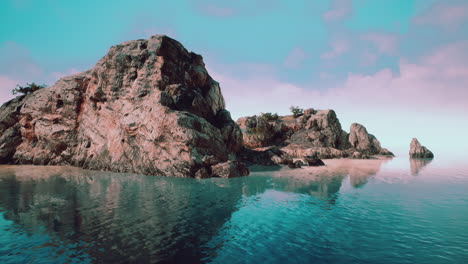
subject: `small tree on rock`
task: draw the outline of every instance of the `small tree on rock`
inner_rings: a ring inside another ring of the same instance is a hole
[[[304,111],[303,109],[298,107],[299,106],[292,106],[291,105],[290,110],[292,113],[294,118],[296,118],[302,115],[303,115],[303,111]]]
[[[267,112],[269,113],[262,113],[260,114],[260,118],[265,120],[266,121],[271,121],[278,120],[279,116],[278,117],[277,113],[271,114],[273,113]]]
[[[41,85],[39,85],[33,82],[34,83],[28,83],[24,86],[18,85],[12,90],[12,94],[14,95],[18,94],[22,94],[26,95],[32,93],[36,91],[47,87],[45,84]]]

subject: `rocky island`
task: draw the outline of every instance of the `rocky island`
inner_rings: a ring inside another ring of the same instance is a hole
[[[241,152],[241,156],[246,163],[279,164],[290,164],[292,159],[302,159],[319,158],[323,159],[340,158],[368,159],[376,155],[380,155],[394,157],[393,153],[382,147],[376,137],[369,133],[363,125],[356,123],[352,123],[349,134],[343,130],[335,112],[331,110],[316,110],[311,108],[305,110],[298,116],[293,115],[270,118],[270,115],[251,116],[238,119],[237,123],[242,130],[245,149]]]
[[[360,124],[352,124],[349,134],[344,131],[334,111],[309,109],[297,116],[283,116],[272,120],[259,116],[244,117],[234,122],[226,109],[220,86],[208,73],[201,56],[185,49],[179,42],[164,35],[156,35],[151,38],[125,42],[110,48],[107,54],[90,70],[60,79],[52,87],[19,96],[0,107],[0,164],[70,165],[88,169],[138,173],[152,175],[199,178],[244,176],[249,174],[248,164],[301,166],[292,159],[301,159],[310,166],[324,165],[319,158],[369,158],[373,155],[394,156],[391,152],[381,146],[379,141]]]

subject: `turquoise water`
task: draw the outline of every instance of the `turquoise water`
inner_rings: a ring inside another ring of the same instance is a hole
[[[468,263],[468,166],[462,163],[440,158],[430,161],[396,158],[392,160],[327,160],[327,167],[266,171],[262,168],[255,168],[251,176],[234,179],[212,179],[202,180],[95,172],[68,167],[0,166],[0,263]]]

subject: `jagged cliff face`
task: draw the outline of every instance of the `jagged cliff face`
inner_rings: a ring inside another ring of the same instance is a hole
[[[391,152],[381,147],[380,143],[375,136],[369,134],[364,126],[356,123],[352,124],[350,129],[350,133],[344,132],[336,114],[333,110],[324,110],[306,109],[304,114],[296,118],[292,116],[287,116],[279,117],[278,120],[266,120],[261,117],[255,116],[240,118],[237,122],[243,133],[245,146],[249,148],[263,148],[269,146],[274,146],[281,147],[281,150],[293,157],[301,158],[307,156],[316,156],[322,158],[340,158],[344,157],[361,158],[371,155],[385,155],[394,156]]]
[[[236,153],[242,148],[242,133],[225,109],[225,103],[218,83],[211,78],[206,70],[201,56],[187,50],[178,42],[165,36],[158,35],[146,40],[129,41],[112,47],[108,52],[91,70],[61,79],[53,86],[13,100],[0,107],[0,161],[24,164],[43,164],[72,165],[84,168],[183,177],[203,177],[215,176],[228,177],[245,175],[249,172],[242,164],[236,161]]]

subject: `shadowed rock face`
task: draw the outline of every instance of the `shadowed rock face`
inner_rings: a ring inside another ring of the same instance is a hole
[[[212,177],[212,166],[225,163],[229,170],[218,170],[217,175],[223,177],[247,175],[244,166],[236,161],[236,153],[242,148],[242,133],[225,108],[225,103],[218,83],[212,79],[206,70],[201,56],[187,50],[178,42],[166,36],[156,35],[147,40],[130,41],[111,47],[107,54],[91,69],[82,73],[62,78],[51,87],[13,100],[0,107],[0,163],[55,165],[71,165],[92,169],[183,177]],[[228,171],[229,175],[218,175]]]
[[[352,124],[350,130],[349,134],[343,130],[334,110],[322,110],[306,109],[304,114],[296,118],[292,116],[286,116],[280,117],[276,120],[266,120],[259,116],[244,117],[237,120],[237,123],[242,130],[244,143],[245,147],[254,149],[269,146],[278,146],[283,151],[292,157],[301,158],[308,156],[312,156],[320,158],[342,158],[346,157],[357,158],[368,158],[369,155],[382,155],[393,156],[393,153],[382,147],[376,137],[368,133],[365,127],[356,123]]]
[[[429,159],[434,157],[433,153],[424,146],[421,145],[419,141],[415,138],[413,138],[410,144],[410,150],[409,152],[410,158],[429,158]]]

